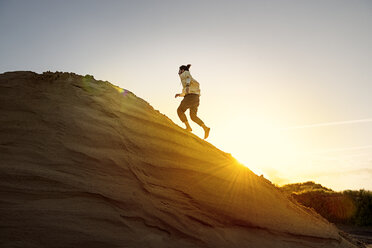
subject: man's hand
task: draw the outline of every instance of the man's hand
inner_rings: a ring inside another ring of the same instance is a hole
[[[175,98],[180,97],[180,94],[176,94],[175,97]]]

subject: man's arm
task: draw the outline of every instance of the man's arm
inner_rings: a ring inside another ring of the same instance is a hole
[[[187,94],[189,93],[184,91],[182,93],[178,94],[175,95],[175,98],[179,97],[183,97]]]
[[[181,94],[177,94],[176,93],[175,98],[180,97],[182,97],[186,95],[187,94],[189,94],[190,89],[189,89],[191,81],[191,76],[187,76],[186,81],[186,85]]]
[[[186,79],[186,84],[185,91],[187,95],[189,93],[189,89],[191,82],[191,78],[189,75]]]

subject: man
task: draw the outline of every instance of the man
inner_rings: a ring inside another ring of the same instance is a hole
[[[180,97],[184,97],[179,106],[177,110],[178,115],[180,119],[186,126],[185,130],[191,132],[192,130],[186,117],[185,112],[188,109],[190,109],[190,119],[196,123],[204,129],[204,140],[209,136],[210,128],[206,126],[202,120],[197,116],[197,112],[199,104],[200,98],[200,92],[199,83],[190,75],[189,68],[192,66],[189,64],[187,65],[183,65],[179,67],[179,71],[178,73],[180,77],[182,83],[183,89],[181,94],[176,94],[174,98]]]

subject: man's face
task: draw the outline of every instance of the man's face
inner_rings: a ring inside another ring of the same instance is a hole
[[[185,71],[183,69],[179,69],[178,75],[179,74],[181,74]]]

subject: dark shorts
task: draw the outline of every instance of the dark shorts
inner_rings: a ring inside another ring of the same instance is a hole
[[[178,106],[177,112],[179,117],[182,122],[186,122],[187,120],[185,113],[186,109],[190,109],[190,116],[192,120],[201,126],[205,124],[203,122],[199,117],[198,119],[197,114],[200,98],[201,97],[197,94],[187,94],[181,102],[179,108]]]
[[[196,109],[196,112],[199,105],[200,100],[200,96],[197,94],[187,94],[181,102],[181,103],[179,107],[184,113],[189,107],[191,111],[191,107],[192,109]]]

